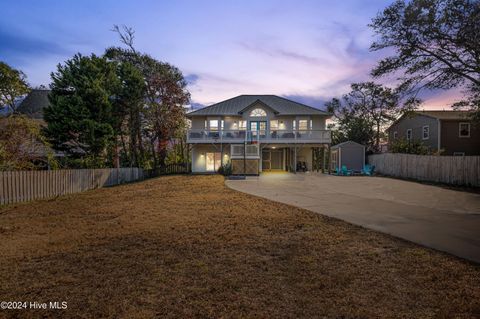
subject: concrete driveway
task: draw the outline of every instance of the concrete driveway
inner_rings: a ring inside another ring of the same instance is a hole
[[[307,209],[322,214],[344,220],[348,222],[386,233],[480,263],[480,195],[412,182],[380,177],[342,177],[311,173],[307,174],[269,173],[239,181],[230,180],[226,181],[227,186],[236,190]]]

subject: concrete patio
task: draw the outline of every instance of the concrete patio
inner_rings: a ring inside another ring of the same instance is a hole
[[[333,176],[315,173],[298,174],[276,173],[267,173],[257,177],[250,177],[245,180],[226,181],[227,186],[236,190],[307,209],[325,215],[341,219],[351,223],[399,237],[422,245],[453,254],[466,259],[480,263],[480,194],[468,193],[425,184],[380,177],[349,177]]]

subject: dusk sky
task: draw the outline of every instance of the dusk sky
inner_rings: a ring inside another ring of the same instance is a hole
[[[317,107],[322,107],[325,101],[348,92],[350,82],[369,80],[369,72],[377,60],[388,53],[368,52],[373,36],[367,25],[375,15],[392,1],[377,0],[369,1],[354,0],[334,1],[131,1],[43,1],[5,0],[0,3],[2,18],[0,22],[0,59],[25,72],[31,85],[50,84],[50,72],[54,71],[58,63],[62,63],[78,52],[87,55],[91,53],[102,54],[107,46],[120,45],[117,35],[110,31],[114,24],[131,26],[136,32],[135,44],[137,49],[159,59],[173,64],[181,69],[188,81],[193,103],[208,105],[241,94],[276,94]],[[456,94],[439,91],[426,94],[424,107],[446,110]]]

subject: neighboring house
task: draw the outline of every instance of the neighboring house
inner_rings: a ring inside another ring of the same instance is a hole
[[[475,126],[469,119],[469,111],[417,111],[410,114],[405,114],[392,124],[387,130],[390,143],[397,139],[415,140],[421,142],[435,152],[441,152],[441,155],[480,155],[480,126]]]
[[[192,123],[187,135],[187,141],[191,146],[192,172],[196,173],[209,172],[216,172],[223,164],[232,163],[233,173],[257,174],[264,171],[295,171],[299,165],[312,171],[313,155],[312,148],[325,147],[331,143],[331,135],[324,122],[332,115],[321,110],[274,95],[241,95],[186,114]]]
[[[36,121],[39,125],[43,126],[47,125],[43,119],[43,111],[49,104],[48,96],[51,91],[47,89],[32,89],[28,94],[19,104],[17,108],[17,112],[26,116]],[[55,157],[62,157],[65,155],[61,152],[54,151],[40,143],[37,143],[33,146],[28,147],[30,153],[32,157],[45,158],[49,152],[53,152]]]
[[[29,117],[39,121],[44,125],[43,118],[43,109],[49,105],[48,95],[50,92],[50,90],[44,89],[33,89],[20,104],[17,109],[19,113],[27,115]]]

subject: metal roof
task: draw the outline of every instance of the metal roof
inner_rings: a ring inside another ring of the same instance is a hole
[[[201,109],[191,112],[186,115],[189,117],[197,116],[222,115],[222,116],[229,115],[239,115],[245,109],[257,102],[265,104],[273,110],[279,115],[318,115],[331,116],[330,113],[296,102],[274,95],[241,95],[236,97],[223,101]]]
[[[356,142],[352,141],[346,141],[335,145],[331,147],[331,149],[335,149],[340,148],[347,145],[354,145],[358,146],[365,147],[365,146]]]
[[[456,111],[448,110],[450,111],[436,110],[432,110],[430,111],[415,111],[416,114],[429,116],[432,117],[442,120],[460,120],[467,119],[471,113],[472,112],[466,111]]]

